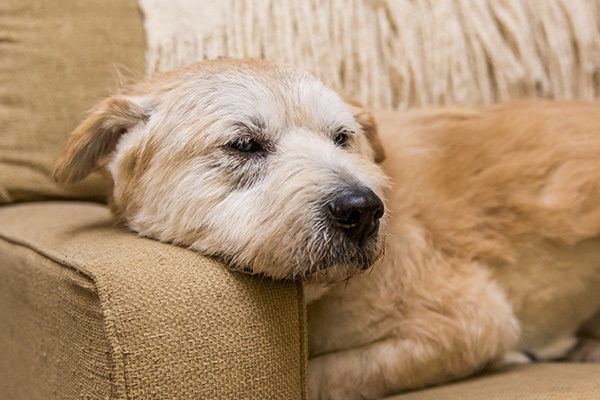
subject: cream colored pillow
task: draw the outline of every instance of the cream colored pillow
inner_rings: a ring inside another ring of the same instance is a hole
[[[594,0],[300,0],[219,0],[139,0],[145,15],[148,39],[148,71],[167,69],[194,61],[221,56],[266,58],[310,71],[334,88],[373,108],[400,108],[448,105],[478,105],[524,97],[563,98],[577,97],[589,99],[600,96],[600,0]]]

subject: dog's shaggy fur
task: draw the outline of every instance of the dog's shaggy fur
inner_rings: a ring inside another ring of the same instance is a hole
[[[304,279],[309,301],[309,385],[312,399],[372,398],[464,377],[520,351],[540,360],[570,356],[574,359],[597,361],[599,356],[593,341],[576,348],[576,336],[586,321],[588,334],[600,334],[599,324],[592,319],[600,306],[600,104],[581,102],[523,102],[477,110],[426,111],[382,116],[382,141],[388,157],[379,167],[384,155],[373,116],[359,105],[343,99],[309,75],[263,62],[222,59],[198,64],[149,79],[99,104],[73,133],[54,173],[60,183],[79,180],[100,164],[115,182],[111,206],[117,217],[135,232],[223,258],[235,269],[282,279]],[[373,204],[363,229],[357,234],[357,210],[341,218],[338,210],[340,195],[347,206],[349,192],[351,200]]]

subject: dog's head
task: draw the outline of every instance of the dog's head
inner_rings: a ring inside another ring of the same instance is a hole
[[[194,65],[150,78],[121,94],[108,98],[93,109],[87,118],[72,134],[55,170],[55,179],[62,183],[76,182],[98,167],[104,168],[113,180],[112,207],[114,214],[131,229],[145,236],[190,247],[203,253],[224,258],[235,269],[280,279],[316,277],[325,281],[340,280],[371,266],[384,250],[380,224],[385,222],[382,191],[387,179],[376,164],[383,156],[372,115],[357,104],[345,101],[315,78],[305,73],[260,61],[219,59]]]

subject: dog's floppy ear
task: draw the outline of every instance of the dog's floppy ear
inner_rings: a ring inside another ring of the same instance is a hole
[[[135,126],[146,121],[149,116],[150,108],[148,99],[140,97],[117,95],[104,100],[92,109],[85,120],[73,131],[67,142],[66,146],[56,164],[54,172],[54,179],[59,183],[72,183],[83,179],[94,169],[101,157],[110,153],[114,150],[118,141],[122,135]]]
[[[385,158],[385,153],[379,136],[377,123],[371,111],[354,100],[349,99],[345,99],[347,104],[350,106],[355,119],[364,132],[366,137],[372,148],[374,153],[374,162],[381,163]]]

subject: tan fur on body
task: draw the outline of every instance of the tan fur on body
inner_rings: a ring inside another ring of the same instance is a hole
[[[385,258],[368,273],[351,279],[346,286],[334,288],[308,308],[313,396],[325,390],[333,398],[354,398],[356,393],[369,398],[465,376],[514,351],[525,351],[542,360],[567,357],[581,325],[600,308],[600,103],[587,102],[560,102],[526,101],[480,109],[441,109],[379,115],[380,134],[387,156],[382,166],[394,184],[387,197],[390,214]],[[598,342],[588,340],[568,357],[578,361],[600,361]],[[599,339],[600,329],[590,334]]]
[[[257,61],[219,60],[198,64],[152,78],[100,104],[74,132],[56,168],[55,177],[65,183],[83,178],[95,165],[103,165],[114,181],[112,207],[117,217],[135,232],[223,258],[235,269],[282,279],[305,279],[309,322],[309,384],[312,399],[376,398],[399,391],[450,381],[499,362],[513,352],[526,351],[541,359],[561,357],[572,350],[579,328],[600,309],[600,104],[581,102],[522,102],[482,109],[431,110],[380,116],[380,138],[373,116],[358,104],[343,99],[307,74]],[[333,196],[350,187],[368,187],[382,200],[386,193],[386,215],[380,220],[380,229],[358,244],[334,227],[325,211]],[[573,359],[597,361],[597,346],[592,338],[572,352]],[[240,153],[238,144],[251,138],[261,150]],[[585,325],[590,338],[599,337],[593,319]],[[337,143],[339,131],[348,136],[348,144]],[[373,263],[368,273],[358,273]]]

